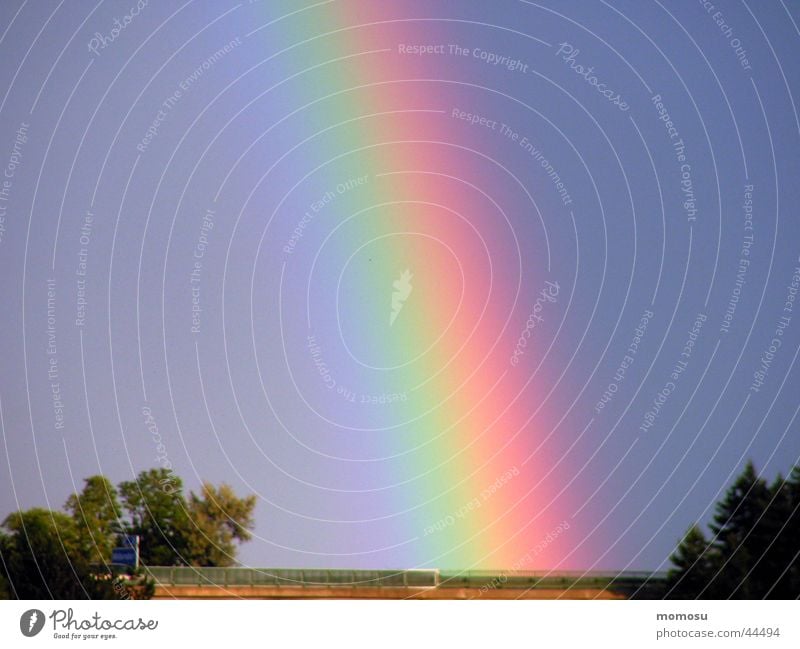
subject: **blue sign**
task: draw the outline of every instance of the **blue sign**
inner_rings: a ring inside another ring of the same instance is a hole
[[[139,536],[126,536],[121,539],[122,547],[112,548],[112,563],[117,564],[127,565],[138,569],[139,555]]]

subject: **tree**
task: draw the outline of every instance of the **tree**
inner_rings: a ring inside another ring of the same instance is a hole
[[[223,484],[217,487],[207,482],[203,483],[200,494],[190,493],[188,499],[184,496],[182,481],[167,469],[153,469],[139,473],[135,481],[119,483],[119,491],[123,505],[129,516],[126,532],[141,536],[141,560],[145,565],[162,566],[170,565],[227,566],[235,562],[237,543],[249,540],[251,536],[248,530],[254,524],[252,515],[256,502],[255,495],[239,498],[230,486]]]
[[[152,597],[155,585],[140,572],[110,565],[111,553],[121,533],[140,535],[140,561],[149,566],[168,565],[227,566],[234,562],[238,544],[252,538],[248,528],[252,527],[256,496],[238,497],[226,483],[218,487],[204,482],[200,494],[190,493],[187,503],[180,478],[165,469],[151,469],[140,473],[135,480],[122,482],[117,489],[102,475],[86,478],[82,492],[70,495],[65,504],[66,513],[37,508],[10,514],[0,526],[0,597],[54,599],[97,598],[142,599]]]
[[[62,512],[35,508],[13,513],[2,522],[4,530],[0,532],[0,598],[35,599],[114,599],[118,598],[143,599],[153,597],[154,582],[130,570],[126,575],[91,563],[92,552],[87,556],[85,550],[87,546],[83,537],[85,530],[73,517]]]
[[[761,533],[765,540],[766,549],[753,571],[759,581],[758,589],[770,597],[783,599],[796,598],[800,590],[800,575],[798,557],[800,550],[800,476],[800,469],[795,468],[787,481],[779,475],[770,488],[774,498],[764,516]]]
[[[7,560],[11,551],[12,538],[0,528],[0,600],[10,599],[15,595],[11,584],[8,580],[9,573]]]
[[[145,565],[162,566],[179,565],[189,563],[188,542],[190,527],[186,503],[182,490],[182,481],[168,470],[161,468],[142,471],[134,481],[126,481],[119,484],[119,492],[124,507],[130,518],[126,528],[126,533],[140,535],[140,559]]]
[[[7,579],[4,575],[4,570],[0,566],[0,600],[6,600],[11,599],[12,595],[11,589]],[[0,538],[0,548],[2,548],[3,541]],[[0,553],[2,552],[0,549]]]
[[[111,551],[116,545],[117,536],[122,531],[121,520],[122,510],[117,498],[117,490],[106,477],[98,475],[85,479],[85,485],[82,493],[70,495],[64,507],[71,514],[79,533],[79,551],[91,563],[106,565],[111,559]]]
[[[800,591],[800,559],[800,549],[797,541],[800,537],[800,466],[796,466],[793,470],[787,483],[788,492],[792,507],[792,516],[787,522],[787,528],[784,535],[787,540],[785,555],[787,570],[791,583]]]
[[[783,599],[798,596],[793,594],[791,565],[793,560],[792,555],[798,550],[797,523],[797,514],[792,511],[795,505],[792,501],[790,484],[779,474],[769,489],[771,499],[755,532],[755,536],[761,539],[757,551],[761,553],[755,561],[748,578],[759,597],[770,597]]]
[[[689,529],[675,552],[669,558],[676,567],[668,572],[667,583],[667,590],[670,597],[681,598],[699,593],[709,582],[714,573],[716,561],[712,548],[699,527],[695,525]]]
[[[713,535],[709,543],[697,527],[691,529],[671,557],[674,568],[668,572],[667,596],[679,598],[798,598],[800,594],[800,467],[795,467],[787,481],[780,474],[770,486],[758,475],[752,462],[748,463],[718,504],[709,527]]]
[[[720,567],[709,587],[719,597],[748,598],[761,597],[758,581],[755,575],[748,578],[749,569],[765,552],[769,539],[764,533],[767,519],[765,512],[772,496],[765,480],[759,477],[752,462],[748,462],[741,474],[727,492],[723,500],[717,503],[713,521],[709,526],[715,537],[715,545],[722,560]]]
[[[87,597],[95,589],[88,578],[89,572],[88,565],[77,548],[79,544],[78,530],[72,518],[63,513],[39,508],[12,513],[4,520],[3,526],[8,532],[2,536],[2,548],[4,576],[19,599],[75,599]]]
[[[192,525],[189,536],[189,548],[190,564],[198,566],[229,566],[235,562],[236,542],[248,541],[252,537],[248,529],[254,525],[252,515],[256,502],[255,495],[239,498],[231,487],[224,483],[217,489],[211,483],[204,482],[199,496],[192,492],[189,498],[188,507]]]

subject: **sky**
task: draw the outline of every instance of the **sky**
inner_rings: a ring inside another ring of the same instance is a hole
[[[253,540],[241,547],[238,560],[246,566],[559,570],[661,570],[687,527],[708,521],[720,496],[749,459],[768,480],[789,472],[799,459],[800,269],[798,67],[800,6],[797,2],[521,1],[133,2],[62,3],[11,1],[0,3],[0,424],[5,462],[0,462],[0,514],[38,505],[58,509],[85,477],[101,472],[117,483],[150,468],[168,468],[195,491],[204,479],[257,497]]]

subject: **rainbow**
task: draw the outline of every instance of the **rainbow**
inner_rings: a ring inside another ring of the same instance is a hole
[[[511,146],[496,123],[513,100],[492,90],[483,73],[487,61],[450,53],[449,46],[481,31],[468,21],[426,19],[425,4],[403,3],[403,16],[389,3],[329,3],[300,10],[286,2],[284,15],[270,2],[260,29],[249,36],[269,63],[255,72],[267,76],[272,89],[265,97],[273,122],[262,164],[271,171],[252,200],[267,222],[259,259],[278,284],[280,340],[267,354],[275,367],[283,367],[297,394],[283,402],[266,394],[279,419],[325,468],[311,481],[326,487],[325,498],[349,504],[354,538],[362,534],[387,552],[354,553],[346,562],[364,567],[550,570],[580,567],[585,559],[568,527],[575,503],[568,487],[574,467],[554,426],[557,407],[543,360],[564,312],[568,289],[550,275],[545,217],[536,209],[533,171],[523,178],[503,165]],[[436,45],[433,52],[413,53],[414,45]],[[544,324],[532,316],[537,297]]]

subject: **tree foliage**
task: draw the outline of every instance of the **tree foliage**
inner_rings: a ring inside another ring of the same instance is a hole
[[[716,506],[713,518],[709,525],[710,535],[708,539],[696,525],[690,529],[671,558],[674,568],[668,572],[667,597],[728,599],[797,598],[800,593],[800,468],[795,467],[788,480],[780,476],[770,485],[759,475],[750,461]]]
[[[200,495],[190,494],[188,505],[192,526],[189,532],[188,541],[192,565],[227,566],[234,564],[236,547],[235,543],[249,540],[251,535],[247,528],[253,527],[252,514],[257,499],[253,495],[240,499],[227,484],[222,484],[218,489],[209,483],[204,483]]]
[[[128,515],[128,521],[125,529],[126,533],[139,535],[141,540],[140,559],[144,564],[159,566],[179,565],[187,563],[190,524],[181,479],[164,468],[142,471],[135,480],[120,483],[119,488],[123,505]]]
[[[55,512],[39,508],[10,514],[2,523],[7,532],[2,538],[3,569],[16,597],[24,599],[50,599],[57,592],[65,598],[84,598],[84,579],[88,571],[84,558],[79,549],[79,537],[77,528],[72,518],[61,512]]]
[[[38,508],[12,513],[3,522],[4,531],[0,536],[1,572],[7,597],[15,597],[21,599],[110,599],[115,596],[110,577],[99,572],[92,562],[94,554],[82,537],[84,531],[74,518],[62,512]]]
[[[228,566],[235,564],[237,544],[252,538],[248,529],[253,526],[253,512],[256,502],[255,496],[239,498],[230,486],[223,484],[217,487],[207,482],[203,483],[200,494],[190,492],[188,497],[184,495],[182,481],[165,469],[154,469],[140,473],[136,480],[119,484],[123,505],[129,516],[128,533],[141,535],[141,561],[148,565]]]
[[[225,566],[234,564],[238,544],[251,539],[255,496],[240,497],[225,483],[218,487],[204,482],[199,494],[184,495],[182,480],[166,469],[151,469],[140,473],[135,480],[121,482],[117,489],[104,475],[86,478],[82,491],[67,498],[64,512],[37,508],[15,512],[6,517],[0,529],[0,598],[11,597],[23,599],[144,598],[152,596],[154,588],[151,581],[111,564],[112,549],[118,545],[122,534],[140,536],[140,562],[146,566],[172,565]]]
[[[122,512],[117,496],[117,490],[109,480],[103,476],[92,476],[84,481],[85,485],[81,493],[70,495],[64,507],[71,514],[79,534],[79,548],[82,556],[87,557],[91,563],[108,563],[111,558],[111,551],[116,543],[116,538],[121,529],[120,519]]]

